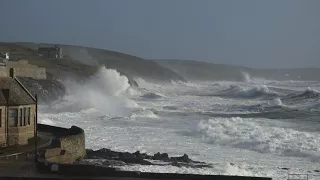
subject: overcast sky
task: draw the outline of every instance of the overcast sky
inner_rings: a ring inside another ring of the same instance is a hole
[[[165,58],[198,60],[255,67],[320,67],[320,0],[0,0],[0,41],[18,41],[41,42],[80,45],[95,47],[123,52],[146,58],[164,59]]]

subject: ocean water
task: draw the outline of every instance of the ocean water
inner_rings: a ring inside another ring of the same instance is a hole
[[[98,73],[82,85],[71,81],[66,83],[68,94],[64,98],[49,105],[41,105],[38,119],[42,123],[66,127],[76,125],[83,128],[86,133],[86,147],[92,149],[109,148],[113,150],[134,152],[139,151],[152,154],[158,152],[167,153],[171,156],[188,154],[191,159],[206,162],[212,164],[214,168],[182,168],[170,166],[144,166],[140,165],[119,167],[126,170],[135,170],[153,172],[168,172],[185,173],[266,176],[275,179],[285,179],[288,173],[311,173],[316,175],[320,167],[320,82],[286,81],[284,82],[252,78],[245,74],[245,82],[193,82],[189,83],[173,82],[169,84],[155,84],[151,82],[147,82],[140,78],[136,79],[140,87],[135,89],[130,87],[125,76],[121,76],[114,70],[110,70],[102,67]],[[313,179],[320,178],[314,175]]]

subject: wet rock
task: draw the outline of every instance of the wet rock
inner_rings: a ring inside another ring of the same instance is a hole
[[[188,163],[192,162],[191,158],[190,160],[188,156],[189,155],[184,154],[183,156],[179,157],[171,157],[171,160],[175,162],[181,162]]]
[[[192,167],[199,168],[206,167],[210,167],[212,166],[202,162],[194,161],[189,158],[187,154],[182,155],[184,156],[178,157],[171,157],[166,153],[161,153],[159,152],[151,156],[144,153],[140,153],[140,151],[136,151],[135,153],[123,152],[116,152],[109,149],[104,148],[95,151],[90,149],[87,149],[87,154],[85,158],[86,159],[95,159],[118,161],[129,164],[151,165],[171,165],[181,167]],[[167,164],[158,164],[155,162],[151,162],[147,160],[155,160],[165,162],[169,163]],[[107,166],[112,164],[105,162],[106,163],[102,164]]]
[[[140,151],[135,151],[137,152],[133,153],[136,157],[138,159],[149,159],[150,157],[146,154],[145,153],[141,154]]]
[[[153,158],[151,159],[156,160],[161,160],[166,162],[170,161],[170,159],[167,153],[164,153],[162,154],[158,152],[159,153],[154,154]]]

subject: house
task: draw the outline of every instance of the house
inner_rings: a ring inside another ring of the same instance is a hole
[[[4,53],[0,52],[0,66],[6,66],[7,63],[9,59],[9,53],[7,52],[8,53]]]
[[[62,48],[57,46],[57,45],[52,46],[50,45],[42,45],[38,47],[38,55],[41,56],[48,58],[60,59],[63,58],[62,49]]]
[[[30,139],[34,138],[36,114],[36,100],[17,78],[15,77],[14,72],[15,68],[10,68],[9,72],[10,76],[8,77],[0,77],[0,147],[10,146],[17,145],[27,145]]]

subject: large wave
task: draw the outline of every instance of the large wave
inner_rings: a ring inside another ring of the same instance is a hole
[[[51,106],[51,109],[55,109],[61,111],[79,111],[85,109],[94,108],[101,112],[108,114],[110,116],[125,116],[130,114],[130,108],[138,107],[138,105],[127,97],[132,94],[132,90],[129,84],[126,76],[121,76],[116,70],[110,69],[106,69],[105,67],[101,67],[96,74],[92,76],[86,81],[84,83],[70,82],[66,84],[67,91],[67,95],[63,99],[63,101]]]
[[[311,98],[315,98],[320,96],[320,91],[313,89],[309,87],[300,95],[298,96],[302,97]]]
[[[316,140],[320,138],[318,133],[298,131],[294,129],[270,126],[266,122],[250,119],[252,118],[243,119],[239,117],[233,117],[231,118],[216,118],[205,121],[201,121],[198,125],[198,130],[202,135],[205,141],[218,145],[231,146],[243,149],[248,149],[264,153],[274,153],[289,156],[310,156],[308,157],[319,159],[320,155],[320,147]]]
[[[273,96],[273,97],[278,95],[277,92],[270,90],[267,86],[263,85],[252,87],[246,87],[234,86],[234,85],[229,88],[230,89],[225,90],[220,93],[221,96],[227,96],[237,98],[255,98],[263,96],[267,96],[268,97]]]

